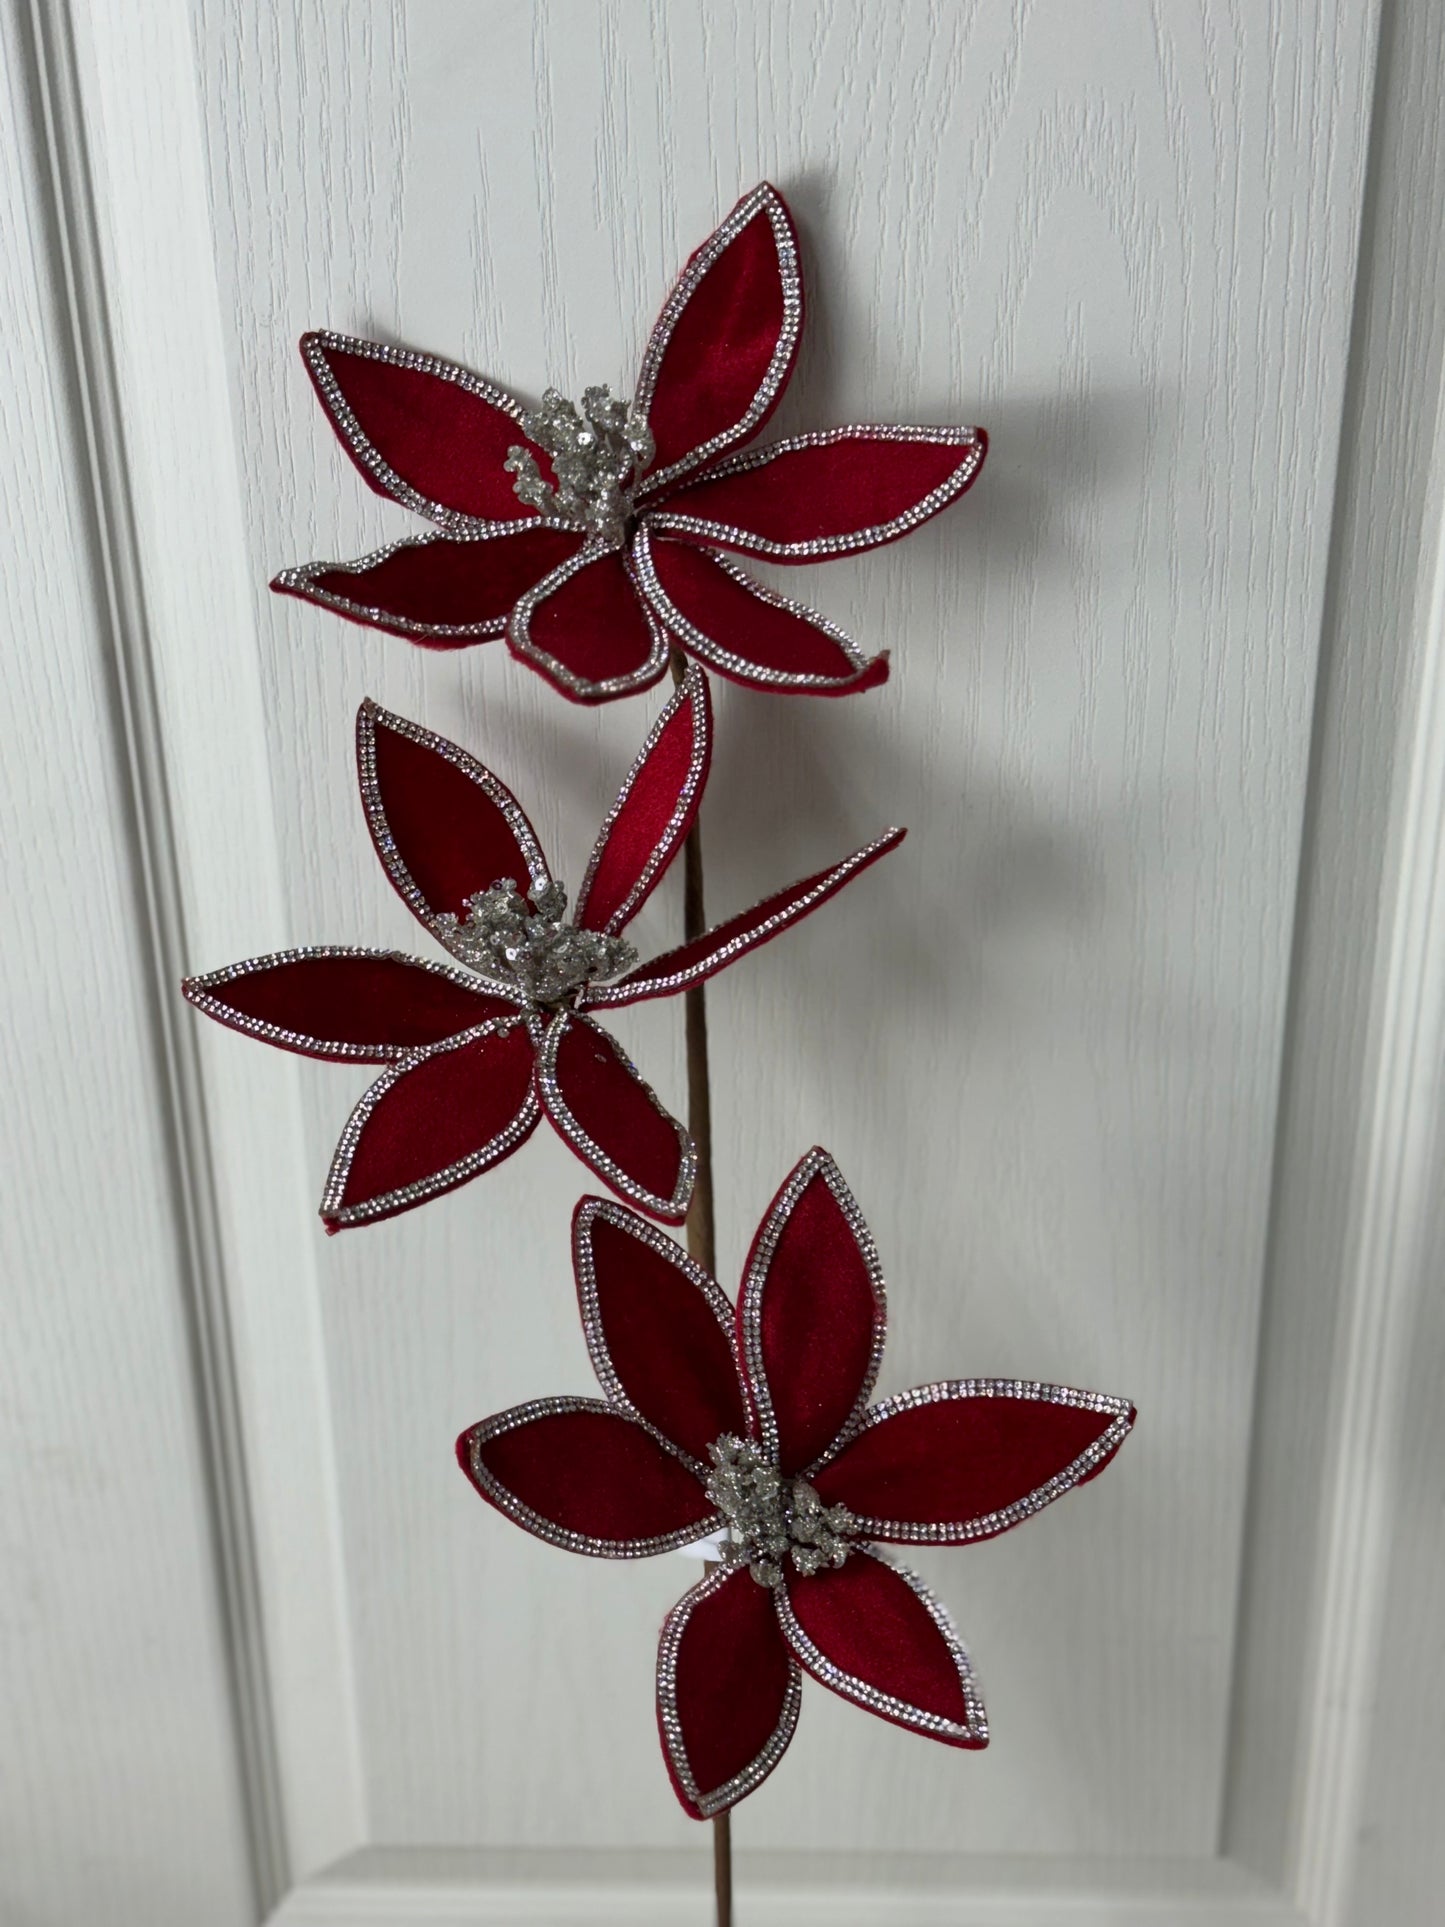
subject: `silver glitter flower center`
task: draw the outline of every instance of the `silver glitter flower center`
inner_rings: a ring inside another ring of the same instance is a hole
[[[725,1565],[746,1564],[755,1582],[772,1589],[783,1583],[785,1559],[790,1558],[799,1574],[814,1575],[825,1566],[841,1567],[852,1549],[848,1539],[858,1523],[843,1504],[826,1507],[813,1487],[800,1478],[784,1478],[759,1445],[726,1434],[707,1448],[714,1467],[705,1485],[709,1497],[726,1518],[732,1537],[721,1549]]]
[[[634,405],[613,397],[606,385],[585,389],[580,411],[554,388],[546,389],[541,407],[526,414],[521,425],[528,438],[547,453],[558,482],[555,490],[545,482],[533,453],[517,444],[510,448],[503,467],[514,476],[514,492],[522,502],[539,510],[542,515],[583,523],[591,535],[612,549],[624,543],[633,506],[631,488],[655,456],[655,442],[644,417]]]
[[[627,940],[583,929],[565,920],[568,893],[558,881],[530,888],[524,900],[512,878],[505,878],[467,899],[464,920],[449,912],[439,918],[441,940],[460,961],[485,975],[508,982],[527,1004],[555,1005],[592,980],[607,978],[636,964],[638,953]]]

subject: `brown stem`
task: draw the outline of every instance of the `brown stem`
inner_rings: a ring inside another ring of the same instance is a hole
[[[710,1276],[717,1277],[708,1040],[704,982],[688,988],[684,997],[688,1100],[688,1127],[697,1149],[696,1183],[685,1227],[688,1252]],[[706,928],[702,847],[699,823],[695,820],[684,847],[684,935],[687,942],[701,935]],[[724,1812],[713,1819],[714,1877],[717,1927],[733,1927],[730,1813]],[[674,653],[672,664],[674,680],[680,683],[686,667],[683,657]]]

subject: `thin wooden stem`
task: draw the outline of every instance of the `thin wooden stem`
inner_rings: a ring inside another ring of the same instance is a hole
[[[704,982],[687,989],[684,996],[688,1102],[688,1127],[697,1149],[696,1182],[686,1224],[686,1241],[690,1256],[714,1278],[717,1272],[716,1255],[708,1037]],[[700,825],[695,821],[684,846],[684,935],[687,942],[701,935],[706,928],[703,861]],[[733,1927],[730,1813],[725,1812],[712,1820],[716,1927]],[[674,680],[680,682],[686,666],[681,656],[674,655],[672,665]]]

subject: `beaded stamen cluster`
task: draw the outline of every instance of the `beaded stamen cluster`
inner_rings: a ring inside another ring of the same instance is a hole
[[[655,441],[644,417],[633,404],[612,396],[606,384],[584,390],[581,411],[554,388],[546,389],[541,407],[526,414],[521,424],[527,436],[547,453],[558,482],[555,490],[545,482],[533,453],[517,444],[510,448],[503,467],[514,476],[514,492],[521,501],[546,516],[585,524],[591,534],[610,549],[623,544],[633,508],[630,486],[654,459]]]
[[[847,1536],[857,1527],[852,1514],[841,1504],[826,1508],[814,1488],[801,1478],[785,1478],[757,1443],[726,1434],[707,1448],[714,1468],[705,1485],[709,1497],[728,1521],[731,1537],[720,1549],[724,1565],[746,1565],[755,1582],[772,1589],[783,1584],[785,1560],[789,1558],[800,1575],[811,1576],[826,1566],[841,1567],[852,1549]]]
[[[530,888],[524,900],[512,878],[505,878],[467,899],[464,920],[449,912],[438,918],[440,939],[459,960],[482,974],[511,983],[525,1003],[554,1005],[592,980],[608,978],[635,965],[639,954],[627,940],[588,930],[566,921],[567,895],[564,885],[554,881]]]

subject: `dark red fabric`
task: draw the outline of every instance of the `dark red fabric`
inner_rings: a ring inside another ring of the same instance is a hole
[[[623,1173],[662,1202],[671,1198],[677,1189],[684,1153],[676,1125],[661,1109],[607,1032],[580,1019],[569,1020],[556,1059],[557,1082],[564,1104],[579,1127]],[[569,1136],[563,1122],[554,1118],[564,1137],[605,1183],[616,1189],[611,1173]],[[678,1223],[685,1213],[684,1209],[656,1213]]]
[[[693,670],[652,730],[636,767],[629,775],[599,840],[596,867],[577,906],[576,921],[587,929],[617,931],[625,928],[657,886],[696,818],[710,761],[710,704],[705,677]],[[647,885],[630,904],[627,900],[655,854],[661,856]],[[701,750],[696,776],[690,779],[694,753],[700,742]],[[686,804],[674,820],[680,802]]]
[[[405,367],[361,353],[325,346],[320,335],[302,337],[303,358],[308,349],[323,356],[363,434],[403,483],[441,507],[485,520],[514,520],[529,514],[514,492],[514,477],[502,467],[511,446],[530,448],[549,480],[552,474],[546,455],[528,440],[513,416],[465,388],[456,378]],[[337,430],[364,479],[380,494],[393,492],[353,449],[343,430]],[[330,402],[307,362],[323,406],[331,414]]]
[[[742,1569],[692,1607],[678,1647],[675,1668],[676,1707],[686,1760],[701,1797],[707,1798],[749,1767],[771,1740],[783,1716],[792,1675],[790,1657],[769,1592]],[[682,1786],[669,1750],[659,1697],[659,1726],[665,1759],[677,1798],[694,1818],[704,1817]]]
[[[787,1581],[789,1598],[799,1625],[826,1659],[866,1684],[924,1712],[966,1726],[968,1710],[959,1673],[949,1646],[914,1588],[897,1569],[865,1554],[856,1554],[840,1568],[806,1578],[790,1573]],[[912,1722],[886,1715],[892,1722],[937,1738],[944,1737]],[[799,1652],[797,1658],[825,1685],[831,1683]],[[945,1743],[977,1747],[980,1741],[954,1738]]]
[[[351,606],[333,613],[438,646],[464,646],[485,639],[476,636],[442,637],[418,636],[399,624],[418,623],[443,628],[502,622],[520,596],[579,550],[583,537],[567,531],[536,528],[481,541],[436,537],[402,545],[370,568],[333,567],[303,579],[290,574],[271,583],[273,589],[316,601],[321,593],[345,599]]]
[[[267,963],[245,975],[213,983],[191,978],[182,987],[191,1002],[201,997],[224,1008],[206,1013],[242,1029],[247,1020],[297,1032],[308,1042],[282,1046],[317,1058],[368,1056],[361,1061],[386,1061],[389,1046],[419,1047],[437,1042],[510,1011],[504,1000],[472,991],[452,979],[395,955],[318,956]]]
[[[492,1033],[450,1050],[442,1050],[401,1073],[368,1115],[355,1146],[340,1203],[342,1210],[352,1208],[433,1176],[492,1143],[521,1112],[529,1094],[535,1053],[525,1026],[518,1022],[504,1034]],[[399,1200],[393,1210],[401,1211],[422,1200]],[[466,1172],[452,1181],[457,1184],[476,1172]]]
[[[712,525],[707,532],[677,531],[680,540],[704,541],[721,548],[757,552],[760,543],[802,545],[824,538],[847,538],[842,552],[869,548],[912,530],[879,529],[910,511],[977,457],[976,446],[885,438],[857,433],[829,442],[800,439],[780,444],[776,457],[740,473],[687,483],[658,513],[664,520],[672,515],[704,518]],[[782,563],[818,560],[816,555],[786,551],[769,557]],[[960,487],[929,513],[935,513],[964,490]]]
[[[881,1335],[885,1316],[856,1237],[826,1179],[820,1172],[807,1183],[781,1228],[761,1290],[761,1347],[763,1368],[778,1428],[780,1468],[786,1473],[799,1472],[827,1449],[847,1421],[869,1376],[876,1331]],[[786,1183],[764,1221],[749,1261],[749,1273],[765,1230],[773,1223]],[[747,1284],[739,1307],[740,1347],[743,1357],[742,1323],[755,1291]]]
[[[642,671],[653,648],[652,630],[619,552],[608,552],[566,578],[532,609],[526,631],[531,642],[589,686]],[[554,683],[561,693],[576,701],[605,700],[605,693],[576,689],[552,673],[546,664],[524,655],[523,659]],[[666,671],[665,656],[657,664],[655,681]]]
[[[695,1522],[701,1532],[714,1512],[699,1481],[640,1426],[594,1402],[578,1401],[581,1409],[539,1414],[488,1441],[480,1450],[481,1462],[495,1480],[533,1512],[561,1529],[620,1544],[665,1536]],[[458,1459],[471,1477],[471,1432],[458,1439]],[[483,1497],[495,1503],[483,1484],[476,1485]]]
[[[735,428],[751,406],[767,374],[784,325],[784,296],[777,244],[766,206],[761,206],[704,274],[678,317],[664,353],[648,416],[656,443],[655,472],[664,470],[713,438]],[[748,433],[757,432],[776,404],[792,366],[791,356],[770,404]],[[788,219],[781,197],[769,189],[774,206]]]
[[[880,685],[888,679],[888,658],[882,654],[859,668],[831,635],[818,624],[770,599],[758,586],[737,579],[699,546],[666,539],[649,544],[657,578],[672,607],[717,649],[715,653],[690,636],[687,646],[719,673],[739,683],[770,690],[776,687],[767,675],[826,677],[828,684],[810,692],[822,694],[853,693]],[[658,610],[666,623],[668,611]]]
[[[592,1257],[598,1317],[609,1357],[628,1397],[643,1417],[695,1458],[707,1463],[707,1446],[726,1434],[740,1435],[747,1430],[742,1397],[730,1336],[709,1302],[680,1266],[629,1230],[601,1215],[593,1216],[586,1234]],[[644,1222],[627,1214],[645,1232]]]
[[[862,1433],[813,1482],[828,1504],[841,1501],[858,1515],[908,1524],[953,1524],[986,1517],[1027,1497],[1063,1471],[1106,1432],[1114,1415],[1042,1401],[995,1396],[952,1399],[901,1410]]]
[[[376,780],[387,827],[402,861],[432,910],[466,916],[466,898],[510,877],[525,894],[531,880],[526,860],[504,812],[468,771],[435,749],[393,729],[377,717],[374,728]],[[370,824],[380,850],[378,824]]]
[[[853,858],[804,879],[682,945],[646,963],[612,985],[602,986],[598,1003],[618,1006],[676,993],[687,985],[668,983],[668,979],[685,972],[688,982],[702,981],[750,950],[768,941],[827,901],[852,879],[900,843],[907,832],[900,827],[863,860],[855,862]],[[807,903],[813,890],[819,891],[815,901]],[[737,940],[741,940],[737,951],[728,948]]]

